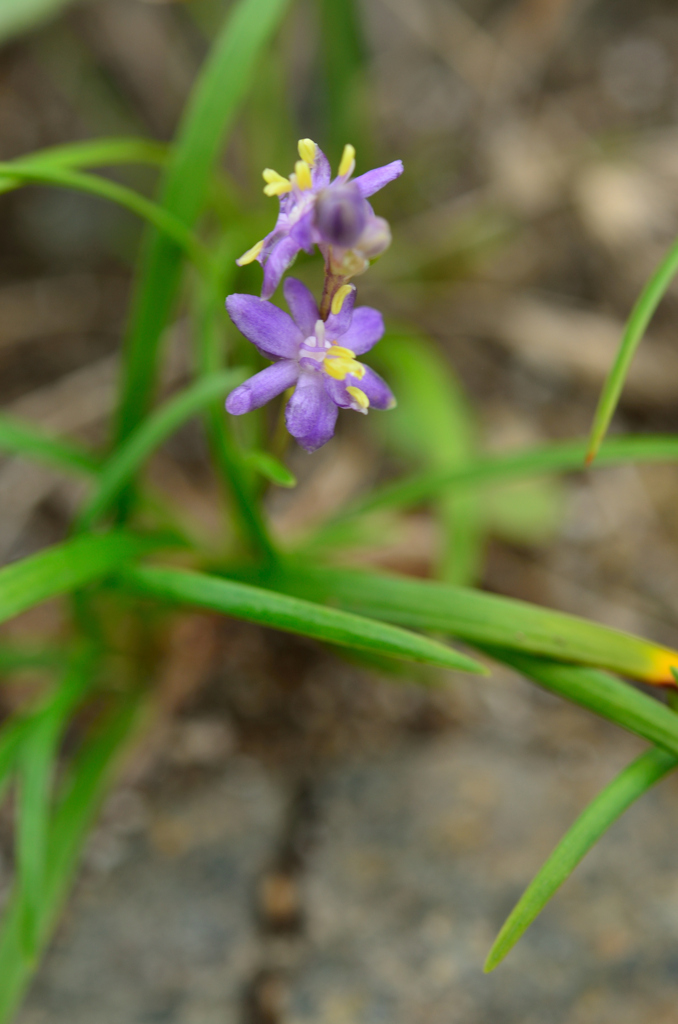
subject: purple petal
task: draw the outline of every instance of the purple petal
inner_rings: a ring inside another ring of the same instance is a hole
[[[316,163],[312,173],[312,178],[314,189],[324,188],[329,185],[331,178],[331,169],[329,161],[319,147],[316,147]]]
[[[292,360],[283,360],[266,368],[250,378],[230,393],[226,401],[226,410],[233,415],[240,415],[259,408],[294,384],[299,374],[298,364]]]
[[[290,230],[290,236],[300,248],[312,254],[314,244],[313,233],[313,209],[311,209],[305,214],[304,214]]]
[[[363,391],[367,396],[370,402],[370,407],[381,410],[386,410],[392,408],[396,405],[395,397],[386,383],[377,373],[368,366],[366,366],[364,375],[360,381],[351,381],[346,383],[353,383]]]
[[[264,354],[270,357],[296,358],[303,337],[299,329],[289,315],[274,305],[258,297],[246,294],[232,294],[226,300],[226,308],[236,327]]]
[[[384,333],[384,325],[383,318],[380,312],[370,307],[359,307],[353,311],[352,321],[341,339],[341,345],[351,350],[358,356],[368,351],[380,340]]]
[[[326,321],[326,335],[328,339],[333,341],[343,336],[350,326],[353,315],[356,296],[356,290],[354,286],[351,291],[344,300],[340,311],[336,314],[330,313]],[[340,344],[344,345],[343,337]]]
[[[269,299],[275,291],[284,273],[292,263],[301,248],[294,239],[288,236],[283,238],[273,247],[264,264],[264,277],[262,289],[262,299]]]
[[[286,278],[283,287],[284,296],[293,318],[305,339],[314,334],[315,323],[319,318],[319,312],[315,299],[307,287],[300,281],[294,278]]]
[[[297,386],[286,407],[286,422],[288,431],[307,452],[313,452],[327,442],[333,435],[338,413],[337,406],[327,393],[323,385],[323,375],[313,371],[306,373],[301,373]]]
[[[398,177],[403,173],[403,164],[401,160],[397,160],[378,168],[376,168],[354,179],[353,183],[357,185],[363,197],[366,198],[370,196]]]

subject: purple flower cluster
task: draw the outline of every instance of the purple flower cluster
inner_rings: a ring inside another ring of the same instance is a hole
[[[274,230],[236,261],[241,265],[257,260],[265,268],[261,297],[234,293],[225,302],[233,323],[273,364],[243,383],[230,394],[225,405],[229,413],[239,415],[254,410],[291,387],[295,388],[286,408],[287,430],[308,453],[324,445],[333,435],[339,407],[366,413],[369,407],[386,410],[396,405],[394,396],[380,376],[355,358],[371,349],[385,332],[381,313],[368,307],[355,307],[356,289],[348,282],[389,246],[391,238],[388,222],[376,215],[366,198],[403,173],[400,160],[351,179],[355,165],[354,147],[346,145],[336,178],[332,181],[329,161],[312,139],[299,140],[299,158],[289,179],[268,168],[263,172],[266,194],[279,196],[280,210]],[[325,282],[320,309],[308,289],[295,278],[286,279],[283,291],[292,317],[268,301],[301,248],[310,253],[317,244],[325,260]]]

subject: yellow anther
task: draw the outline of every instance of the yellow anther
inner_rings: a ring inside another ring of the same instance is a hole
[[[355,353],[351,350],[345,347],[337,345],[332,345],[327,351],[326,355],[331,358],[335,358],[353,360],[355,359]]]
[[[298,141],[298,150],[300,158],[306,162],[311,167],[315,167],[317,146],[313,140],[307,138]]]
[[[355,156],[356,152],[354,147],[350,144],[345,144],[338,172],[339,176],[346,176],[351,174],[355,166]]]
[[[261,240],[248,250],[239,258],[235,261],[238,266],[246,265],[257,259],[263,248],[264,242],[265,241]]]
[[[354,286],[349,284],[345,284],[339,288],[332,298],[331,307],[331,312],[336,315],[340,312],[346,297],[354,290]]]
[[[370,404],[368,396],[360,389],[354,386],[349,386],[345,389],[357,403],[360,407],[360,411],[366,412]]]
[[[266,183],[264,189],[264,193],[268,196],[273,196],[282,194],[290,191],[292,187],[292,183],[277,172],[271,168],[267,168],[261,173]]]
[[[310,167],[305,160],[298,160],[295,164],[296,183],[301,190],[307,190],[312,188],[312,180]]]
[[[334,379],[342,381],[350,374],[360,380],[365,375],[365,367],[355,359],[355,353],[350,349],[340,346],[331,346],[327,351],[323,366],[326,373]]]

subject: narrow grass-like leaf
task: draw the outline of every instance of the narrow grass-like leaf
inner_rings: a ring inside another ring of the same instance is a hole
[[[167,212],[178,218],[189,228],[195,224],[204,206],[213,166],[240,103],[247,91],[261,53],[278,25],[287,5],[287,0],[240,0],[230,8],[225,24],[202,69],[185,110],[164,178],[160,202]],[[156,380],[161,335],[171,314],[181,274],[181,250],[165,235],[153,230],[146,238],[125,346],[121,398],[117,427],[118,440],[123,440],[135,429],[150,404]]]
[[[120,577],[125,587],[135,593],[170,602],[186,604],[241,618],[274,628],[307,636],[319,640],[402,659],[423,662],[441,667],[485,674],[486,670],[476,661],[439,642],[397,627],[326,607],[261,588],[201,573],[154,567],[140,567],[122,571]]]
[[[582,470],[587,449],[586,441],[573,441],[475,459],[472,463],[459,468],[424,472],[382,487],[354,506],[337,515],[326,527],[328,531],[334,528],[334,524],[374,511],[412,506],[435,497],[449,487],[474,487],[484,484],[548,474]],[[596,460],[596,468],[632,462],[671,462],[678,459],[678,437],[667,435],[613,437],[602,445]]]
[[[31,716],[21,747],[18,776],[19,784],[16,842],[17,854],[17,885],[23,909],[22,922],[22,945],[26,956],[30,959],[35,957],[38,945],[40,909],[43,901],[52,785],[60,736],[68,718],[90,684],[95,662],[95,652],[89,648],[77,652],[66,675],[45,707]]]
[[[56,923],[73,878],[88,831],[106,789],[116,756],[127,741],[137,719],[140,699],[134,697],[124,699],[86,744],[69,770],[66,787],[54,816],[49,835],[46,876],[37,929],[39,946],[44,947]],[[23,955],[21,940],[23,904],[15,887],[5,911],[0,941],[0,1024],[9,1024],[33,974],[36,963]]]
[[[458,469],[474,459],[477,442],[477,430],[469,404],[448,363],[430,340],[423,336],[389,334],[374,353],[375,367],[387,378],[398,397],[398,405],[389,415],[378,420],[380,431],[399,453],[414,460],[414,465],[427,466],[434,471]],[[444,536],[443,549],[438,560],[438,576],[451,583],[469,585],[475,581],[480,566],[483,541],[483,510],[476,491],[449,487],[440,491],[434,506],[442,526]]]
[[[617,405],[635,352],[659,304],[678,270],[678,240],[671,248],[645,286],[630,315],[613,365],[603,387],[594,418],[586,456],[587,463],[593,461],[608,428]]]
[[[101,470],[97,490],[78,516],[77,525],[78,530],[85,530],[110,507],[121,490],[126,486],[149,456],[188,419],[204,408],[215,399],[221,398],[241,381],[246,372],[242,368],[203,378],[170,399],[148,416],[144,421],[117,450]]]
[[[136,163],[150,164],[160,166],[166,161],[168,151],[166,146],[153,140],[132,137],[128,138],[104,138],[71,143],[38,150],[17,159],[18,163],[31,166],[48,165],[66,168],[105,167],[119,164]],[[0,194],[21,187],[22,182],[20,178],[3,176],[0,180]],[[10,161],[5,166],[12,166]]]
[[[678,756],[678,716],[659,701],[645,694],[629,684],[596,669],[560,663],[551,660],[485,645],[481,647],[498,661],[510,666],[541,686],[571,701]]]
[[[234,505],[244,540],[256,555],[269,562],[276,561],[276,552],[263,516],[256,489],[252,484],[252,474],[236,441],[228,418],[220,401],[206,407],[204,418],[211,454],[217,471]],[[242,241],[237,232],[226,234],[214,256],[211,275],[200,280],[197,284],[192,311],[194,324],[196,370],[202,377],[209,377],[222,370],[225,350],[223,325],[225,317],[223,298],[230,288],[235,272],[235,258],[242,249]]]
[[[32,459],[54,468],[71,473],[91,475],[97,471],[98,465],[97,460],[75,444],[52,437],[35,427],[7,415],[0,414],[0,449],[10,453]]]
[[[295,487],[297,483],[296,477],[290,471],[279,459],[267,452],[257,450],[253,450],[246,453],[244,457],[245,463],[266,479],[280,487],[289,488]]]
[[[648,641],[572,615],[473,589],[389,574],[289,564],[275,569],[254,570],[244,569],[239,577],[312,600],[341,607],[355,613],[413,628],[445,633],[475,644],[490,644],[567,661],[599,666],[652,683],[674,683],[670,667],[678,665],[678,653]]]
[[[15,161],[0,163],[0,181],[4,175],[11,180],[27,183],[52,185],[93,195],[116,203],[128,209],[168,237],[191,261],[201,272],[208,273],[209,257],[206,249],[180,219],[163,207],[149,200],[134,190],[106,178],[81,172],[46,162],[37,163]]]
[[[359,146],[361,139],[356,137],[355,132],[363,127],[359,122],[359,112],[356,108],[356,86],[366,62],[366,47],[361,29],[360,11],[355,0],[320,0],[321,40],[320,59],[325,88],[326,111],[323,123],[329,136],[330,149],[337,158],[347,141]]]
[[[63,666],[65,657],[65,649],[55,646],[44,646],[36,647],[4,642],[0,646],[0,675],[29,669],[53,669]]]
[[[629,806],[668,773],[678,767],[678,756],[659,749],[653,749],[643,754],[619,774],[589,805],[558,844],[528,887],[502,927],[489,953],[484,968],[486,972],[492,971],[506,956],[555,893],[587,853],[615,821],[627,810]]]
[[[140,537],[119,530],[102,536],[86,536],[64,542],[0,569],[0,623],[8,620],[40,602],[72,591],[103,577],[121,567],[125,562],[135,559],[167,542],[164,538]]]

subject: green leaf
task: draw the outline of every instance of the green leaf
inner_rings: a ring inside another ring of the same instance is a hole
[[[541,686],[571,701],[678,756],[678,716],[657,700],[612,676],[592,668],[563,664],[550,660],[482,644],[482,648],[498,661],[510,666]]]
[[[645,640],[581,618],[524,602],[453,585],[387,574],[289,564],[273,569],[243,569],[239,576],[310,600],[332,604],[359,614],[413,628],[449,634],[474,644],[493,645],[606,668],[653,683],[672,683],[671,665],[678,665],[678,653]]]
[[[65,168],[74,168],[108,166],[130,163],[146,163],[160,166],[166,161],[168,151],[166,146],[152,140],[130,137],[132,138],[107,138],[90,140],[51,147],[36,151],[17,159],[18,164],[33,166],[49,165]],[[0,194],[21,187],[22,179],[15,177],[0,178]],[[10,161],[7,166],[13,166]]]
[[[424,662],[446,668],[485,674],[485,669],[477,662],[441,643],[396,627],[228,579],[183,570],[149,567],[122,570],[120,577],[125,587],[134,593],[166,601],[188,604],[240,618],[289,632],[298,633],[319,640],[408,660]]]
[[[678,241],[676,241],[645,286],[628,319],[616,358],[603,387],[592,426],[586,458],[587,463],[593,461],[608,428],[617,405],[634,355],[657,308],[678,270]]]
[[[287,0],[239,0],[230,8],[225,24],[202,69],[185,110],[165,173],[160,200],[165,210],[190,228],[195,224],[205,204],[213,167],[240,104],[246,93],[263,50],[277,27],[287,6]],[[161,335],[172,311],[181,275],[181,250],[160,232],[151,231],[145,241],[125,346],[121,383],[122,392],[117,427],[118,440],[124,440],[136,427],[150,404],[157,376]]]
[[[93,195],[119,204],[147,221],[167,237],[204,273],[209,273],[209,256],[206,249],[179,218],[163,207],[147,199],[135,191],[109,179],[77,171],[46,162],[0,162],[0,179],[4,176],[15,182],[49,184]]]
[[[390,383],[398,399],[397,407],[375,420],[381,432],[395,449],[407,457],[434,470],[455,470],[473,460],[477,443],[477,431],[470,406],[448,362],[429,339],[419,336],[401,336],[389,334],[375,353],[376,365]],[[449,582],[469,586],[476,578],[480,567],[484,532],[482,507],[475,492],[447,487],[439,493],[436,506],[444,530],[445,546],[440,559],[440,576]]]
[[[526,890],[501,929],[489,953],[484,968],[486,972],[492,971],[505,957],[574,869],[605,832],[624,812],[634,802],[669,772],[678,767],[678,756],[662,750],[654,749],[643,754],[617,776],[586,808],[556,847]]]
[[[44,893],[52,782],[56,767],[59,740],[68,718],[90,685],[95,663],[94,651],[88,648],[77,652],[65,677],[45,708],[31,716],[21,747],[19,759],[19,783],[16,843],[17,851],[17,881],[19,896],[23,908],[22,923],[22,943],[25,955],[34,959],[38,948],[40,914]]]
[[[0,622],[6,621],[42,601],[65,594],[110,574],[126,562],[137,558],[167,542],[165,538],[138,537],[119,530],[102,536],[80,537],[57,545],[0,569]]]
[[[122,489],[126,486],[149,456],[188,419],[204,408],[215,399],[220,399],[243,379],[246,371],[239,369],[204,377],[167,401],[146,418],[140,425],[116,451],[101,470],[96,492],[78,515],[77,528],[82,531],[86,529],[110,507]]]
[[[244,457],[245,464],[257,472],[266,479],[280,487],[291,488],[297,486],[297,479],[281,461],[271,454],[263,451],[253,450],[246,453]]]
[[[97,471],[98,465],[97,460],[75,444],[54,438],[44,433],[38,428],[7,415],[0,413],[0,449],[18,455],[41,462],[51,467],[71,473],[91,475]]]
[[[221,403],[214,403],[205,410],[204,419],[211,455],[218,474],[234,504],[243,539],[255,554],[270,562],[275,561],[276,552],[260,507],[260,503],[241,449],[236,440],[230,422]],[[196,358],[197,372],[205,378],[222,370],[225,349],[224,326],[224,295],[231,290],[236,268],[235,259],[244,246],[237,230],[225,234],[214,256],[211,276],[198,280],[191,311],[196,342]]]
[[[3,43],[17,35],[30,30],[42,22],[54,17],[74,0],[3,0],[0,4],[0,42]]]
[[[364,103],[359,109],[357,90],[366,61],[366,46],[362,35],[360,13],[355,0],[320,0],[321,35],[320,70],[325,85],[326,113],[323,119],[325,131],[329,137],[330,149],[337,158],[346,142],[359,143],[354,133],[362,128],[360,115],[364,113]]]
[[[561,482],[553,479],[529,479],[513,481],[481,489],[479,496],[482,501],[489,528],[492,533],[514,544],[542,545],[554,540],[563,521],[565,502],[565,492]]]
[[[39,946],[44,947],[54,928],[73,878],[87,834],[107,786],[115,758],[128,739],[137,719],[140,704],[138,697],[124,697],[86,744],[69,770],[67,781],[49,832],[46,875],[37,928]],[[35,967],[35,961],[23,955],[21,937],[25,906],[15,887],[4,915],[0,943],[0,1024],[9,1024],[27,987]]]
[[[493,456],[484,456],[463,467],[425,472],[388,485],[370,495],[358,504],[341,513],[326,526],[328,530],[334,528],[334,524],[378,510],[412,506],[437,496],[448,487],[476,487],[482,484],[583,469],[587,448],[586,442],[572,441]],[[596,460],[596,468],[632,462],[671,462],[678,459],[678,438],[670,435],[648,435],[612,438],[603,445]]]
[[[61,667],[64,663],[65,653],[62,648],[55,646],[44,646],[36,647],[4,642],[0,645],[0,674],[10,673],[27,669],[52,669]]]

